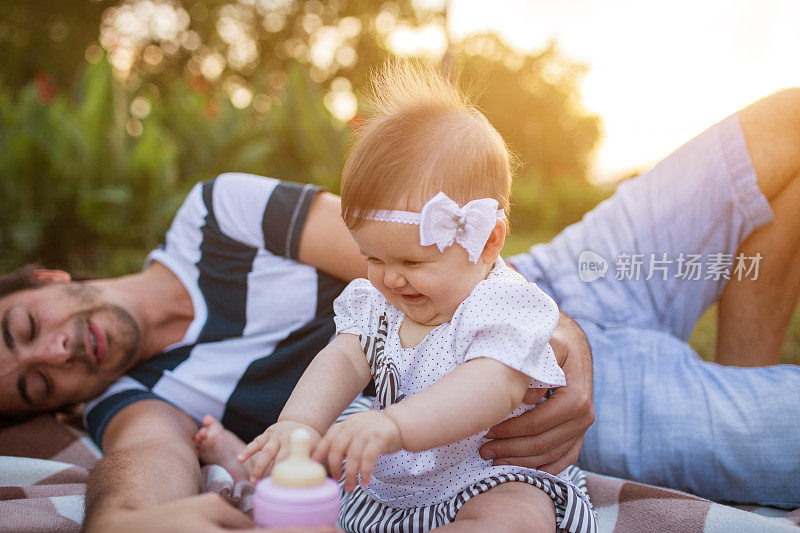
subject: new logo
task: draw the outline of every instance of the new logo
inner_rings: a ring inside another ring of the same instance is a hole
[[[579,277],[583,282],[588,283],[605,276],[608,269],[608,263],[603,257],[596,253],[585,249],[580,255],[578,259],[578,271]]]

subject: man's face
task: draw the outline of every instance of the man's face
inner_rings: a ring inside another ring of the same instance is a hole
[[[103,300],[101,291],[89,285],[73,282],[69,283],[52,283],[40,288],[15,292],[0,299],[0,413],[7,414],[49,410],[89,399],[97,395],[130,368],[134,361],[140,334],[138,326],[131,315],[122,307]]]

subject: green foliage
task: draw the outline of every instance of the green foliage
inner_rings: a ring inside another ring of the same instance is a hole
[[[538,229],[554,234],[568,225],[580,220],[587,211],[611,195],[614,186],[601,186],[575,180],[561,180],[550,183],[543,180],[517,178],[514,183],[512,189],[513,194],[510,220],[513,228],[522,228],[524,232]]]
[[[0,0],[0,225],[0,273],[30,261],[110,276],[137,270],[146,252],[158,244],[188,189],[197,181],[232,170],[321,184],[336,192],[350,133],[323,106],[324,94],[346,78],[356,95],[362,95],[370,70],[389,55],[386,42],[393,27],[445,24],[443,13],[416,10],[411,0],[388,0],[377,5],[367,0],[274,0],[258,2],[239,0],[94,0],[76,8],[71,2]],[[545,235],[577,219],[608,193],[586,183],[588,158],[599,135],[599,119],[580,108],[577,86],[584,69],[563,57],[552,47],[538,54],[521,54],[492,36],[482,34],[451,45],[443,61],[459,70],[465,88],[478,87],[477,104],[504,136],[521,163],[515,174],[513,221],[515,233]],[[174,34],[156,32],[157,23],[130,24],[132,10],[152,10],[153,6],[168,7],[184,25]],[[343,33],[325,48],[334,57],[326,66],[312,60],[323,34],[337,28]],[[230,103],[236,86],[250,92],[254,99],[241,110]],[[236,63],[234,51],[243,42],[257,51],[246,64]],[[130,44],[130,63],[106,59]],[[209,58],[216,58],[220,71],[211,75],[202,68]],[[138,37],[124,33],[134,26],[141,30]]]
[[[28,83],[36,75],[44,72],[61,87],[71,85],[80,74],[84,61],[84,51],[89,44],[96,40],[103,12],[116,2],[112,0],[73,1],[69,0],[0,0],[0,72],[4,82],[18,90]]]
[[[343,134],[322,105],[317,90],[300,66],[290,67],[285,93],[273,108],[278,111],[262,116],[234,107],[225,99],[193,89],[184,79],[173,84],[167,94],[150,102],[151,110],[140,122],[129,115],[130,96],[113,77],[106,60],[87,67],[74,99],[61,94],[46,103],[34,83],[16,93],[5,86],[0,86],[0,229],[0,272],[34,261],[74,270],[90,270],[103,275],[121,274],[139,269],[144,253],[158,244],[183,198],[194,183],[226,171],[278,174],[301,181],[334,184],[340,170]]]
[[[586,211],[611,194],[611,188],[591,185],[586,179],[590,155],[599,137],[600,118],[580,109],[578,83],[585,69],[564,57],[552,45],[538,54],[522,55],[509,48],[496,35],[469,36],[453,51],[462,89],[469,94],[475,92],[473,100],[503,136],[518,164],[514,176],[511,220],[514,226],[529,234],[551,233],[579,220]]]
[[[717,317],[718,311],[716,303],[707,310],[697,323],[689,341],[691,345],[704,360],[713,361],[715,356],[717,335]],[[780,364],[800,364],[800,308],[797,308],[791,317],[780,353]]]
[[[287,180],[312,182],[326,187],[333,191],[338,191],[341,171],[344,160],[346,136],[343,126],[335,126],[329,113],[323,104],[321,88],[309,79],[304,69],[299,64],[295,64],[289,69],[288,84],[289,88],[270,114],[273,131],[280,134],[271,136],[275,149],[276,156],[270,160],[269,172],[271,176]]]
[[[590,155],[600,135],[600,118],[581,109],[578,85],[586,67],[572,61],[558,53],[554,45],[537,54],[522,55],[508,47],[496,35],[473,35],[458,45],[456,60],[459,67],[461,84],[468,93],[472,87],[477,92],[476,103],[502,135],[519,160],[518,179],[525,182],[534,181],[552,184],[565,181],[575,185],[586,181]]]

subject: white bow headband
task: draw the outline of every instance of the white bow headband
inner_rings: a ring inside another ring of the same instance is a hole
[[[498,209],[499,202],[491,197],[473,200],[461,207],[443,192],[438,192],[435,196],[426,202],[420,213],[395,210],[378,210],[360,217],[367,220],[420,225],[420,245],[425,246],[436,244],[441,253],[456,241],[466,250],[471,262],[476,263],[485,246],[498,218],[505,218],[504,211]]]

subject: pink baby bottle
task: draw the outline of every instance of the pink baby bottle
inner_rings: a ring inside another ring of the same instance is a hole
[[[310,459],[310,435],[305,429],[297,429],[290,434],[290,453],[287,459],[275,465],[270,476],[256,484],[254,499],[254,520],[259,527],[307,527],[333,525],[337,524],[340,504],[340,494],[338,484],[332,479],[327,477],[324,466]]]

